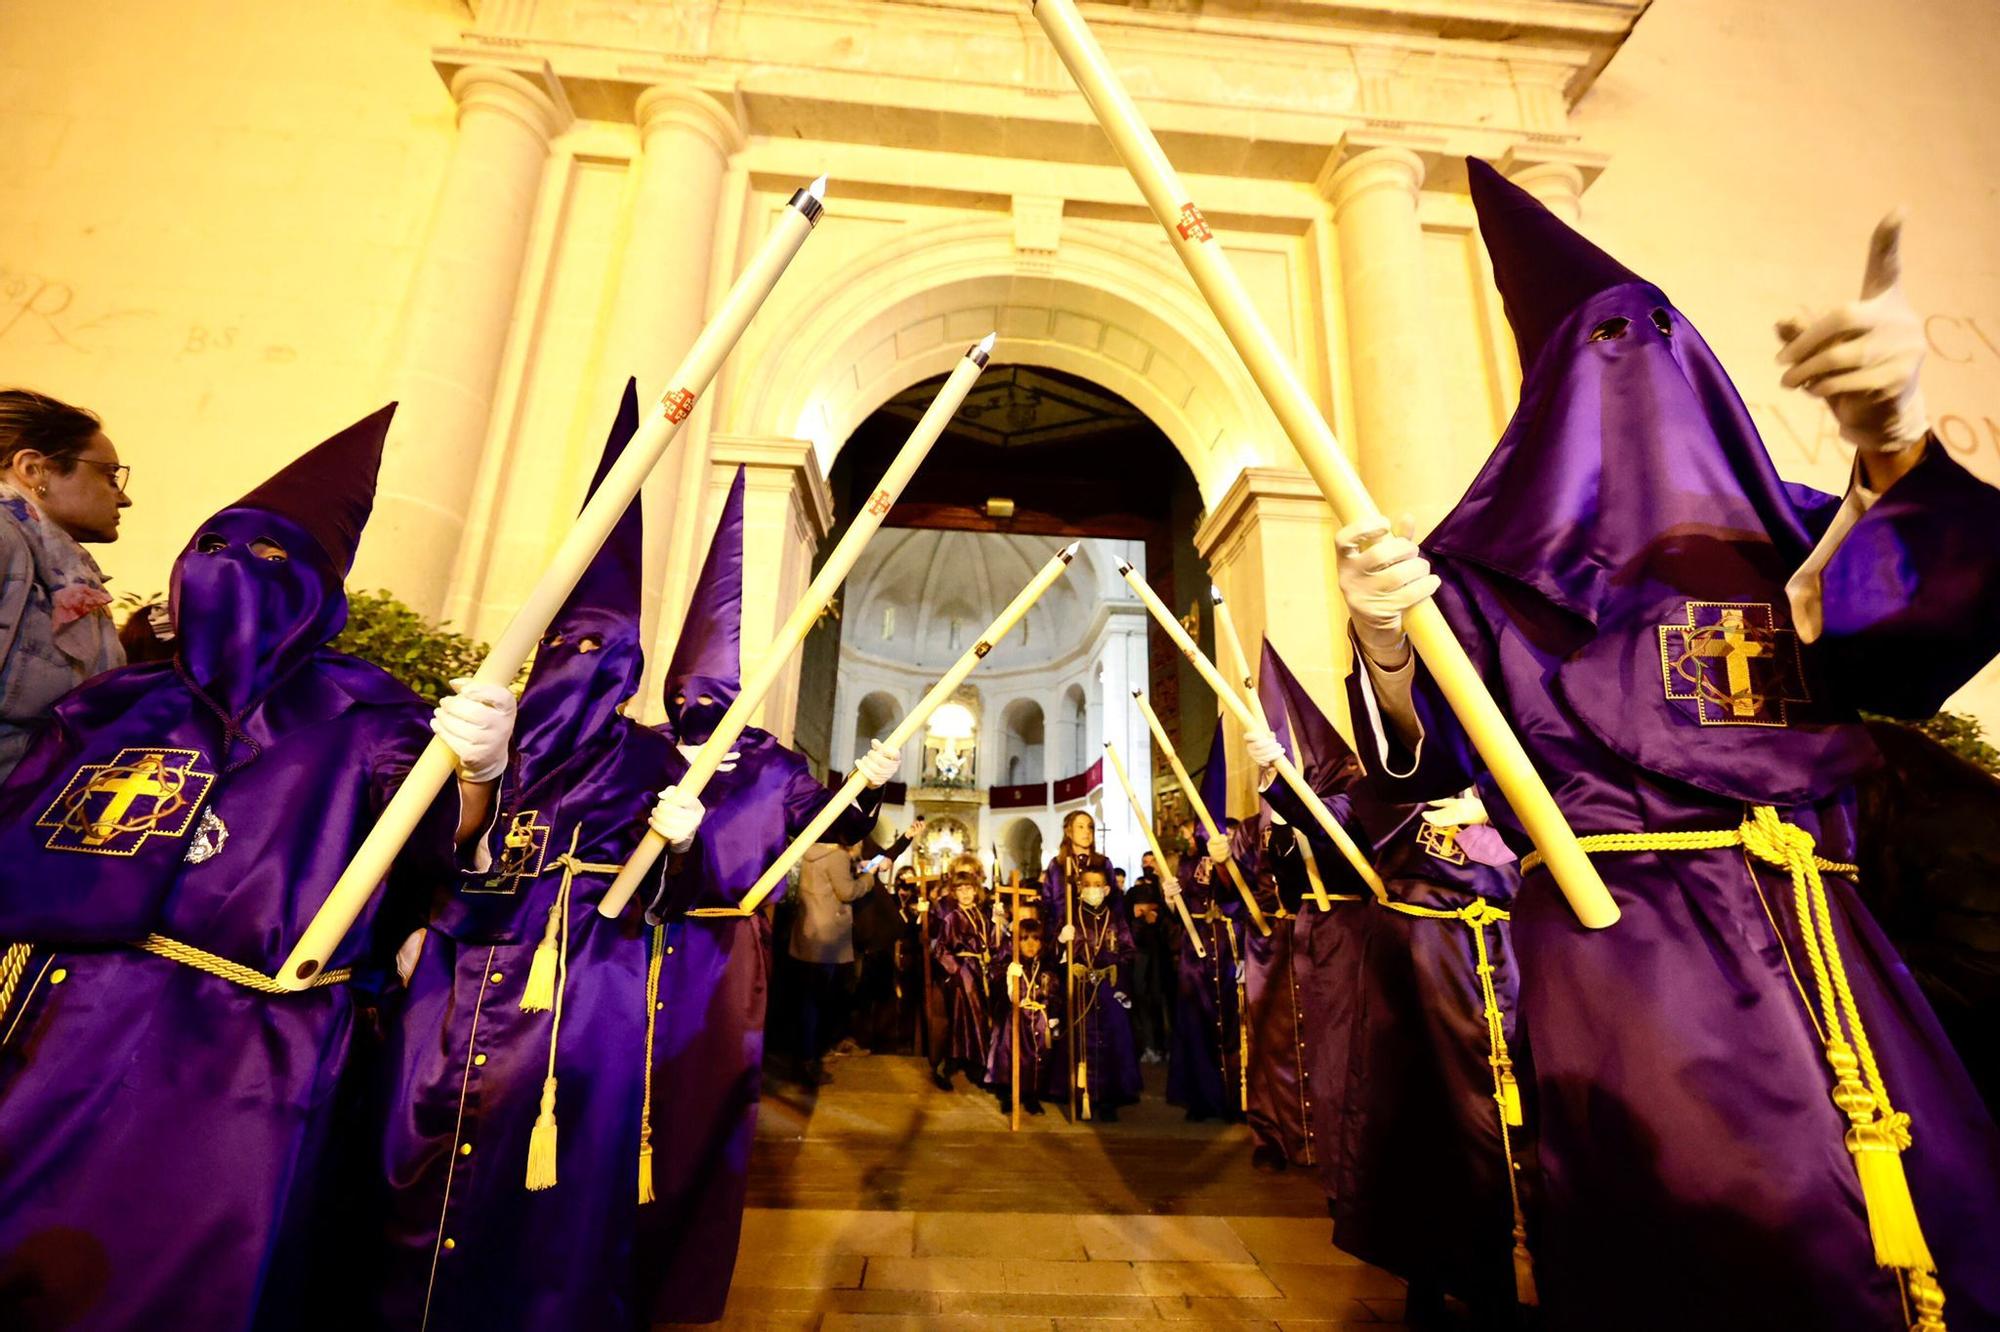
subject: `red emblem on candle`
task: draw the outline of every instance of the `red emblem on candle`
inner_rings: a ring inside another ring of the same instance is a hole
[[[877,517],[886,516],[893,504],[893,498],[884,487],[875,492],[867,506],[867,511]]]
[[[1202,213],[1196,205],[1191,202],[1182,205],[1177,229],[1182,239],[1199,243],[1211,240],[1213,235]]]
[[[678,388],[669,391],[662,396],[661,405],[669,422],[678,425],[692,413],[696,400],[695,394],[683,388]]]

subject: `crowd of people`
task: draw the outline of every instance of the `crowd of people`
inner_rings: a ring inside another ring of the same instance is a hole
[[[1857,457],[1841,497],[1782,483],[1717,360],[1667,298],[1476,160],[1470,188],[1524,369],[1521,407],[1467,496],[1423,542],[1375,517],[1339,531],[1336,567],[1358,665],[1348,678],[1352,748],[1267,641],[1256,681],[1268,727],[1245,728],[1257,807],[1123,883],[1079,810],[1040,874],[1001,886],[974,856],[873,874],[925,839],[870,844],[899,756],[878,741],[855,764],[866,784],[805,860],[782,934],[741,896],[834,798],[803,757],[758,728],[703,753],[740,688],[744,478],[731,487],[666,671],[659,726],[626,715],[643,674],[644,535],[636,499],[553,618],[520,692],[466,678],[431,705],[379,668],[333,649],[393,407],[362,418],[195,527],[174,566],[169,610],[118,625],[89,544],[115,539],[129,475],[95,416],[27,391],[0,393],[0,1321],[7,1328],[604,1328],[718,1319],[736,1261],[775,966],[783,958],[801,1076],[817,1085],[842,1047],[921,1051],[940,1086],[981,1085],[1008,1107],[1108,1123],[1143,1094],[1142,1063],[1165,1057],[1167,1098],[1193,1118],[1248,1121],[1258,1167],[1316,1170],[1341,1248],[1409,1279],[1413,1321],[1457,1299],[1479,1323],[1567,1328],[2000,1328],[2000,1132],[1961,1053],[1991,1022],[1940,1023],[1954,990],[1868,909],[1863,784],[1882,760],[1861,712],[1924,717],[2000,649],[2000,492],[1970,476],[1930,435],[1917,382],[1921,327],[1899,287],[1898,223],[1877,231],[1861,299],[1779,325],[1784,381],[1824,399]],[[1409,637],[1408,617],[1428,598],[1441,610],[1599,868],[1619,918],[1609,930],[1581,922]],[[434,738],[452,769],[326,965],[280,978],[278,968]],[[645,830],[668,846],[630,911],[599,910]],[[597,470],[599,484],[639,425],[629,384]],[[1203,776],[1203,805],[1221,814],[1230,788],[1219,728]],[[719,757],[698,799],[676,783]]]

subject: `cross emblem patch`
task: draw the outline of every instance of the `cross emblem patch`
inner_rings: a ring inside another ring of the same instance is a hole
[[[124,748],[108,763],[81,765],[35,826],[52,830],[45,844],[47,849],[126,857],[136,854],[151,836],[179,839],[187,834],[217,775],[204,769],[205,759],[198,749]]]
[[[1182,239],[1198,243],[1213,239],[1213,234],[1200,209],[1194,203],[1190,202],[1182,205],[1176,228]]]
[[[893,498],[885,487],[877,490],[873,495],[866,506],[867,512],[876,517],[882,517],[887,515],[893,504]]]
[[[1467,861],[1467,856],[1459,846],[1457,840],[1460,829],[1458,825],[1441,825],[1420,819],[1421,825],[1418,831],[1417,840],[1419,847],[1433,857],[1453,865],[1464,865]]]
[[[465,889],[470,892],[497,894],[512,894],[525,882],[539,876],[544,868],[547,843],[551,830],[549,825],[539,822],[537,809],[515,813],[503,838],[500,855],[479,887]]]
[[[1658,626],[1665,693],[1668,700],[1694,703],[1697,722],[1704,726],[1788,726],[1788,704],[1809,702],[1796,632],[1776,626],[1773,607],[1767,603],[1688,602],[1685,623]]]
[[[684,388],[676,388],[665,393],[661,400],[661,405],[668,421],[673,424],[679,424],[690,415],[696,402],[695,394]]]

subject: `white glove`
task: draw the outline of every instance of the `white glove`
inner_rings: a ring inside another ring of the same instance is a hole
[[[1262,728],[1245,730],[1244,741],[1250,758],[1260,767],[1274,766],[1285,754],[1273,731]]]
[[[1007,915],[1001,903],[996,900],[993,904],[990,911],[990,917],[996,929],[1004,929],[1007,923]]]
[[[1245,965],[1240,961],[1235,964],[1234,973],[1234,979],[1235,983],[1240,984],[1244,982],[1245,976]]]
[[[1434,825],[1450,827],[1466,827],[1486,824],[1490,821],[1486,809],[1476,794],[1468,792],[1455,797],[1430,802],[1422,814],[1423,821]]]
[[[703,746],[684,743],[679,743],[675,747],[685,761],[691,765]],[[716,769],[718,773],[735,771],[740,752],[732,750],[725,755],[723,760]]]
[[[1336,535],[1338,581],[1358,643],[1366,655],[1380,666],[1399,667],[1408,659],[1402,618],[1407,610],[1437,592],[1440,584],[1412,538],[1414,521],[1406,516],[1392,529],[1386,519],[1374,515],[1343,527]]]
[[[1065,924],[1060,931],[1057,937],[1059,943],[1066,945],[1070,944],[1076,935],[1073,926]]]
[[[873,740],[870,745],[869,752],[856,761],[855,767],[863,776],[869,788],[878,789],[893,780],[900,767],[901,757],[898,751],[890,749],[879,740]]]
[[[1113,990],[1113,996],[1116,1002],[1124,1009],[1128,1011],[1132,1009],[1133,1005],[1131,998],[1125,992]]]
[[[411,933],[400,946],[395,957],[395,965],[400,981],[407,986],[420,959],[426,936],[426,929],[420,928]]]
[[[914,903],[914,909],[920,913],[926,913],[930,909],[931,904],[928,898],[920,893]]]
[[[516,709],[515,696],[503,686],[475,683],[470,677],[460,677],[450,682],[455,693],[441,702],[432,716],[431,729],[455,755],[459,778],[475,785],[496,780],[505,771]]]
[[[1226,836],[1218,835],[1206,838],[1206,850],[1211,861],[1219,864],[1230,859],[1230,841]]]
[[[685,852],[691,845],[705,813],[704,807],[698,799],[681,791],[677,786],[670,786],[659,793],[659,798],[648,819],[650,828],[667,841],[674,852]]]
[[[1922,323],[1900,286],[1900,238],[1904,219],[1900,209],[1883,218],[1873,233],[1860,298],[1805,317],[1780,320],[1776,329],[1783,343],[1776,360],[1788,367],[1780,382],[1787,388],[1801,387],[1825,401],[1839,422],[1841,437],[1865,452],[1893,455],[1922,441],[1929,427],[1918,374],[1927,349]]]

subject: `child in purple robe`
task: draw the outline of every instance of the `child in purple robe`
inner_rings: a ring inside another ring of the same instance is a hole
[[[1056,970],[1043,963],[1044,928],[1038,918],[1026,917],[1019,927],[1020,962],[1015,963],[1005,951],[993,958],[994,977],[1003,980],[1007,1004],[996,1019],[986,1070],[987,1083],[999,1095],[1003,1110],[1011,1112],[1015,1087],[1013,1076],[1013,1009],[1019,1009],[1021,1106],[1027,1114],[1044,1114],[1039,1092],[1047,1080],[1050,1065],[1055,1061],[1055,1037],[1060,1025],[1051,1008],[1058,991]]]
[[[670,740],[620,713],[644,673],[640,620],[644,544],[639,503],[634,501],[548,628],[520,700],[512,781],[485,872],[463,874],[423,936],[391,1036],[381,1108],[387,1247],[378,1306],[385,1325],[401,1328],[639,1328],[646,1320],[636,1291],[633,1245],[652,1134],[645,1051],[652,1033],[650,933],[600,916],[596,904],[644,832],[655,788],[683,768]],[[639,423],[635,387],[629,383],[591,488],[595,490]]]
[[[1081,1117],[1114,1123],[1120,1107],[1137,1102],[1143,1084],[1130,1017],[1131,1000],[1120,984],[1128,979],[1136,952],[1128,924],[1109,901],[1109,874],[1104,868],[1092,864],[1078,874],[1075,926],[1064,925],[1057,938],[1065,947],[1074,997],[1069,1020],[1074,1023],[1075,1074]]]
[[[1177,987],[1169,1047],[1166,1102],[1185,1109],[1188,1121],[1220,1120],[1233,1123],[1242,1120],[1247,1094],[1240,1003],[1243,992],[1243,942],[1236,914],[1227,908],[1238,894],[1212,851],[1225,849],[1226,838],[1212,848],[1202,846],[1199,827],[1191,819],[1182,830],[1191,850],[1180,857],[1175,885],[1194,923],[1195,934],[1177,930]],[[1221,750],[1211,749],[1211,765]],[[1200,941],[1202,953],[1195,952],[1195,939]]]
[[[701,796],[700,833],[686,853],[663,857],[658,885],[645,910],[657,975],[651,1068],[652,1192],[656,1201],[641,1208],[634,1255],[645,1313],[656,1322],[710,1322],[722,1317],[737,1253],[761,1076],[770,968],[770,907],[745,915],[740,898],[832,796],[802,757],[759,728],[746,728]],[[695,590],[665,682],[668,718],[662,732],[691,760],[740,691],[744,479],[739,468]],[[877,742],[857,764],[869,783],[862,796],[824,832],[823,841],[854,844],[869,834],[878,816],[881,788],[894,776],[900,757]],[[684,813],[683,794],[669,787],[652,819],[659,830]]]
[[[514,701],[506,689],[464,688],[434,713],[381,669],[327,648],[347,617],[343,581],[370,510],[389,408],[311,450],[199,528],[173,568],[174,659],[112,671],[72,692],[0,794],[0,938],[13,939],[0,963],[0,1327],[275,1329],[349,1320],[364,1295],[352,1278],[359,1223],[348,1213],[366,1144],[348,1080],[365,990],[381,989],[394,944],[421,915],[430,886],[455,871],[453,846],[483,829],[506,758]],[[305,992],[285,992],[273,976],[434,731],[456,755],[459,783],[431,806],[378,894]]]
[[[940,1090],[952,1090],[952,1074],[963,1069],[969,1081],[979,1085],[987,1080],[987,1057],[993,1038],[994,1001],[992,967],[1004,944],[1004,932],[985,908],[977,858],[963,855],[953,867],[947,906],[941,907],[931,922],[930,941],[933,981],[945,997],[946,1022],[943,1046],[933,1064],[933,1079]]]
[[[1596,861],[1622,917],[1602,932],[1580,926],[1537,856],[1526,856],[1512,924],[1521,967],[1521,1021],[1531,1045],[1545,1201],[1531,1234],[1545,1319],[1553,1328],[1808,1327],[1843,1332],[2000,1327],[2000,1136],[1920,993],[1855,893],[1853,782],[1876,758],[1857,709],[1923,716],[2000,648],[2000,493],[1969,476],[1929,434],[1920,403],[1921,323],[1899,290],[1898,223],[1878,228],[1861,300],[1783,329],[1787,380],[1825,398],[1859,452],[1853,484],[1840,500],[1782,483],[1718,361],[1672,303],[1477,160],[1468,164],[1481,226],[1525,367],[1521,406],[1478,480],[1423,547],[1369,519],[1337,535],[1340,576],[1362,662],[1350,684],[1363,746],[1406,799],[1439,799],[1475,780],[1496,824],[1519,839],[1521,830],[1402,634],[1402,612],[1432,593]]]

